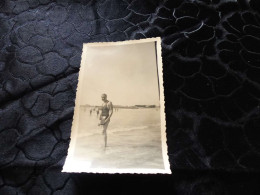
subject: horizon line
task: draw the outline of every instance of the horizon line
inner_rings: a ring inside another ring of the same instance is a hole
[[[161,105],[151,104],[137,104],[133,105],[112,105],[115,106],[122,106],[126,107],[139,106],[154,106],[158,107]],[[93,105],[87,104],[83,104],[79,106],[87,106],[98,107],[103,105]]]

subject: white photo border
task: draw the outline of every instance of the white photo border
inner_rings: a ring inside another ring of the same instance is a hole
[[[65,161],[62,172],[70,172],[79,173],[83,172],[92,173],[107,173],[111,174],[118,173],[127,173],[150,174],[171,174],[168,154],[166,132],[165,103],[163,81],[163,69],[161,51],[161,40],[160,36],[155,38],[148,38],[144,39],[123,41],[115,42],[102,42],[88,43],[84,43],[82,52],[80,69],[76,94],[75,106],[71,131],[71,140],[69,145],[68,154]],[[164,165],[164,169],[145,169],[139,168],[123,169],[119,168],[115,169],[107,168],[90,168],[87,161],[77,160],[73,158],[76,145],[76,141],[78,132],[79,118],[80,104],[80,100],[81,94],[83,90],[83,83],[85,75],[84,74],[86,66],[87,58],[87,51],[88,47],[99,47],[108,46],[125,45],[132,44],[145,43],[147,42],[155,42],[156,46],[156,51],[157,69],[159,84],[160,105],[161,127],[161,135],[162,153]]]

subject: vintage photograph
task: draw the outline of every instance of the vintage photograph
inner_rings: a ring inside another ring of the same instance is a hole
[[[72,125],[71,140],[67,158],[62,172],[83,172],[106,173],[170,173],[166,141],[166,134],[162,72],[161,49],[161,42],[160,38],[152,38],[148,39],[119,42],[95,43],[84,44],[83,48],[73,121]]]

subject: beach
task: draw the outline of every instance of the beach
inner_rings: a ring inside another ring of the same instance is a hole
[[[102,134],[102,126],[97,126],[99,120],[95,109],[90,113],[90,108],[80,107],[79,128],[76,143],[76,149],[74,153],[74,158],[81,161],[88,161],[90,165],[90,168],[119,168],[126,169],[124,168],[157,169],[164,169],[162,154],[161,142],[160,119],[160,113],[159,108],[124,109],[115,110],[115,109],[107,130],[108,140],[108,146],[104,148],[104,138]]]

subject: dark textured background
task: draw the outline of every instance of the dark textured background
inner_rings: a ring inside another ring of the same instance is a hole
[[[242,0],[238,1],[228,0],[187,0],[151,1],[113,0],[93,1],[59,0],[5,0],[0,2],[0,194],[79,194],[116,193],[125,194],[155,192],[174,193],[182,195],[197,194],[260,194],[260,78],[260,6],[257,0]],[[68,148],[82,44],[87,42],[127,40],[161,36],[162,39],[168,146],[172,175],[122,175],[68,174],[60,173]]]

